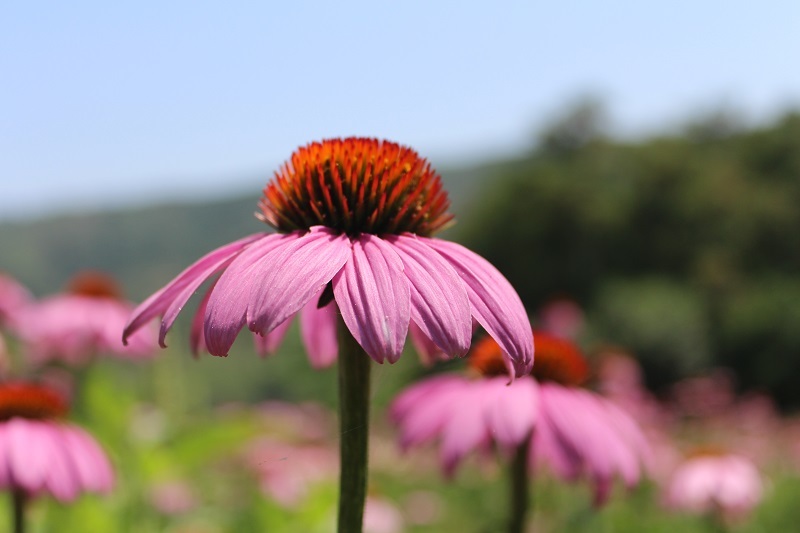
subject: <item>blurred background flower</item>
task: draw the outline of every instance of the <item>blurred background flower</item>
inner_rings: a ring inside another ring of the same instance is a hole
[[[41,365],[50,361],[58,361],[71,366],[84,366],[97,356],[114,356],[129,359],[144,359],[154,356],[157,347],[155,331],[151,328],[144,328],[131,338],[127,346],[122,343],[121,332],[134,306],[123,299],[119,285],[111,276],[101,272],[83,271],[73,277],[66,291],[38,300],[32,301],[18,312],[16,331],[23,342],[26,357],[35,364]]]
[[[762,499],[764,490],[761,476],[753,463],[746,458],[738,455],[722,453],[717,454],[711,453],[692,456],[686,459],[674,472],[667,488],[666,499],[668,505],[688,511],[713,514],[717,513],[724,517],[734,517],[745,514],[753,509]]]

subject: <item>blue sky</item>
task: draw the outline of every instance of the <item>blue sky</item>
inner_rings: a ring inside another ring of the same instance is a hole
[[[537,129],[576,97],[590,93],[604,99],[620,132],[635,133],[674,126],[695,113],[721,106],[737,107],[752,121],[766,120],[790,106],[800,105],[800,2],[681,1],[663,2],[582,1],[540,2],[356,2],[3,2],[0,12],[0,220],[59,212],[258,192],[274,170],[297,146],[323,137],[357,135],[384,137],[412,146],[441,167],[519,151],[530,144]]]

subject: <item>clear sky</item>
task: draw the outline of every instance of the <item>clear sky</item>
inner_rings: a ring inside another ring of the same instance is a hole
[[[526,2],[363,1],[311,2],[285,0],[272,2],[60,2],[0,2],[0,220],[58,212],[258,191],[275,168],[300,144],[330,136],[365,135],[389,138],[413,147],[440,166],[511,153],[530,144],[537,129],[574,98],[589,93],[603,98],[621,131],[639,131],[668,126],[705,109],[725,105],[741,109],[751,120],[763,120],[800,102],[800,1],[700,1],[641,2],[609,0]]]

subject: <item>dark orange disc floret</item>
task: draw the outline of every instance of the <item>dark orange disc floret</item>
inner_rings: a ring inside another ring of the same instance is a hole
[[[580,385],[587,380],[589,372],[589,366],[576,345],[569,340],[544,332],[534,331],[535,355],[535,361],[532,373],[533,377],[540,382],[549,381],[558,383],[563,385],[574,386]]]
[[[499,345],[493,338],[486,336],[473,344],[468,357],[467,363],[470,369],[485,377],[508,376],[508,370]]]
[[[102,272],[92,271],[84,271],[75,275],[69,282],[67,289],[70,293],[88,297],[99,298],[122,299],[122,292],[116,281],[110,276]]]
[[[68,408],[67,404],[63,397],[52,389],[37,384],[20,382],[10,382],[0,384],[0,422],[16,417],[31,419],[47,419],[58,418],[66,415]]]
[[[555,382],[563,385],[574,386],[582,384],[588,377],[588,365],[578,349],[572,342],[547,333],[534,331],[535,355],[535,360],[531,374],[539,382]],[[500,347],[495,340],[487,336],[474,344],[469,356],[468,363],[470,368],[487,377],[508,375],[506,364]]]
[[[428,236],[441,229],[453,219],[448,212],[449,200],[440,178],[427,161],[411,149],[391,142],[368,138],[325,139],[299,148],[276,174],[274,178],[264,189],[257,217],[280,231],[286,232],[323,225],[350,235],[363,233],[378,234],[399,234],[405,232]]]

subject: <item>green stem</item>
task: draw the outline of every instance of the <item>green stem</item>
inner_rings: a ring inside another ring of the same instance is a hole
[[[340,490],[338,516],[338,533],[361,533],[367,485],[369,420],[370,380],[371,360],[340,319],[339,324],[339,358],[338,362],[339,382],[340,440]]]
[[[13,525],[12,531],[15,533],[24,533],[26,529],[25,526],[25,506],[27,499],[26,494],[21,489],[12,489],[11,494],[12,515]]]
[[[509,466],[510,490],[510,517],[508,527],[508,533],[522,533],[525,528],[526,518],[529,508],[530,495],[529,494],[529,483],[528,458],[531,441],[530,436],[520,444],[515,451]]]

